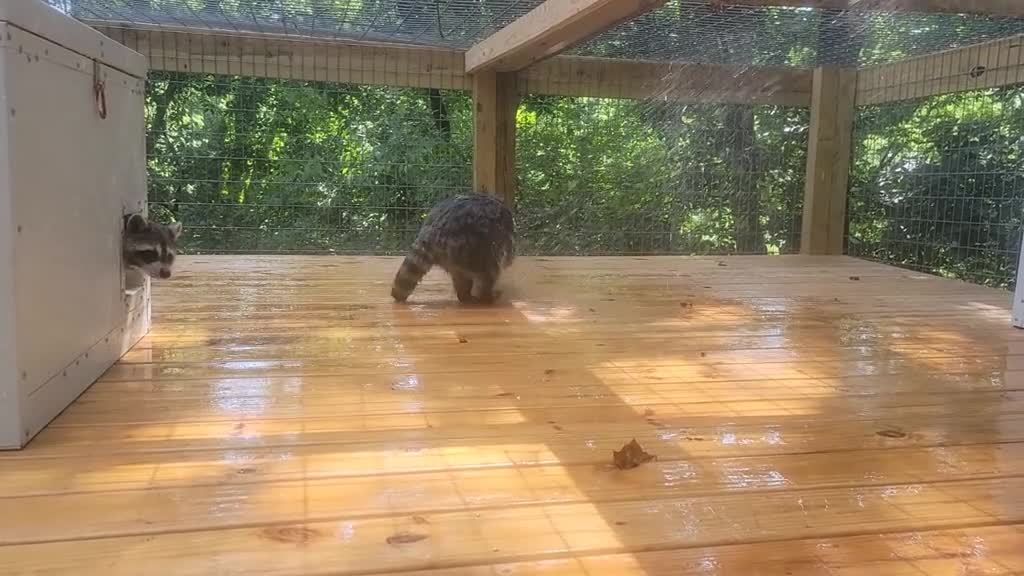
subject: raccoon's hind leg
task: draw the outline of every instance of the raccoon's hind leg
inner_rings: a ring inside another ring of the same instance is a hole
[[[394,279],[391,294],[396,302],[405,302],[421,280],[429,271],[433,264],[428,254],[419,247],[414,246],[402,263]]]
[[[474,283],[472,277],[461,271],[452,271],[450,274],[458,299],[462,303],[471,303],[475,302],[472,291]]]

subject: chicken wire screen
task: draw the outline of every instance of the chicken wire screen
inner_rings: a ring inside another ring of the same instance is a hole
[[[1015,282],[1024,204],[1024,87],[1017,86],[952,94],[859,108],[856,119],[853,166],[849,199],[848,254],[995,287],[1009,287]]]

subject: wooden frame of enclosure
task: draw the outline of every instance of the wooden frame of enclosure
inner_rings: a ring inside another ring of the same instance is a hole
[[[811,107],[801,251],[808,254],[839,254],[843,252],[847,188],[855,107],[965,91],[1024,83],[1024,37],[1016,36],[882,65],[859,68],[821,67],[811,70],[682,64],[563,56],[557,54],[617,24],[660,6],[665,0],[549,0],[465,52],[426,47],[219,32],[161,28],[96,26],[108,35],[148,57],[151,69],[429,88],[472,90],[475,116],[474,188],[511,200],[515,192],[515,111],[521,94],[540,94]],[[996,16],[1024,17],[1024,1],[1001,0],[715,0],[720,3],[753,6],[800,6],[820,8],[931,12],[957,12]],[[1024,296],[1016,299],[1024,319]]]

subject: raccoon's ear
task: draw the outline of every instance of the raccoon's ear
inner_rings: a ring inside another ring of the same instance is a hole
[[[144,231],[148,228],[148,223],[145,217],[140,214],[136,213],[129,216],[125,224],[125,228],[128,233],[139,233]]]
[[[182,230],[182,224],[179,222],[175,222],[168,225],[168,229],[174,239],[177,240],[181,234]]]

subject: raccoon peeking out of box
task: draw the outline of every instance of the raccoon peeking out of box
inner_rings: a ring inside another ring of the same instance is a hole
[[[126,266],[140,271],[153,278],[167,279],[171,277],[177,250],[177,241],[182,231],[181,223],[162,224],[150,221],[144,216],[138,213],[125,216],[123,239],[123,259]]]

